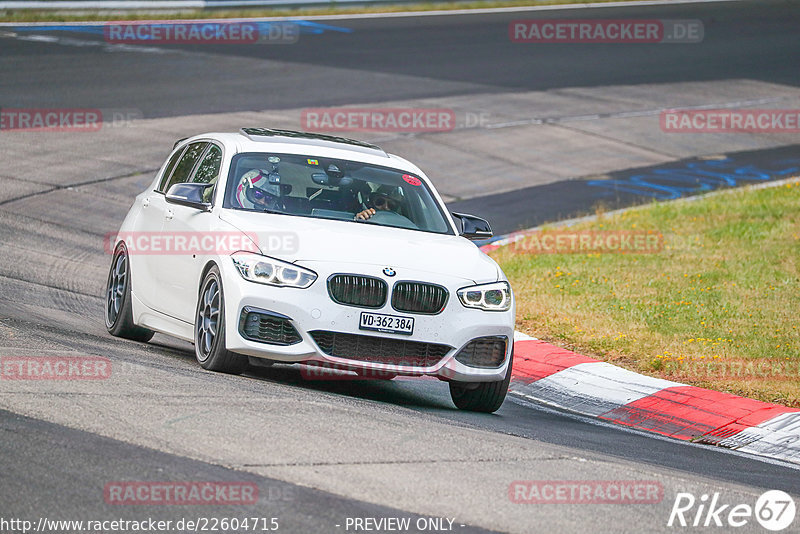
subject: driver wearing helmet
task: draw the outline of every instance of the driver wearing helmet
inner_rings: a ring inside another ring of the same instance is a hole
[[[378,211],[391,211],[399,214],[403,200],[403,196],[397,187],[385,185],[381,185],[377,190],[369,195],[368,203],[371,207],[360,212],[355,215],[355,220],[366,220],[372,217]]]
[[[236,195],[236,199],[240,206],[246,209],[262,210],[265,209],[281,209],[280,190],[280,184],[269,184],[269,172],[261,169],[252,169],[243,175],[237,188]]]

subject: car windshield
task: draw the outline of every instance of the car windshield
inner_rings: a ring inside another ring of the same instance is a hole
[[[428,187],[418,176],[396,169],[347,160],[302,155],[255,153],[242,153],[233,158],[223,207],[326,219],[344,220],[359,224],[370,224],[439,233],[452,233],[442,211]]]

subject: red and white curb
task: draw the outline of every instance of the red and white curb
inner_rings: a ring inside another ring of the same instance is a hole
[[[514,363],[509,391],[513,395],[602,420],[678,439],[720,446],[762,456],[800,463],[800,410],[646,376],[560,348],[516,331]]]

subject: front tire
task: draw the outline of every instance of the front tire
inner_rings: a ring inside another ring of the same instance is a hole
[[[227,351],[225,341],[225,326],[224,297],[220,272],[216,265],[209,270],[201,284],[197,306],[194,332],[195,344],[195,354],[198,362],[204,369],[233,374],[240,374],[248,367],[248,357]]]
[[[129,257],[125,245],[120,242],[115,250],[106,286],[105,305],[105,323],[108,331],[112,336],[143,342],[149,341],[155,333],[154,331],[134,325],[131,304],[131,282]]]
[[[449,384],[451,397],[456,407],[462,410],[489,413],[493,413],[501,407],[507,394],[512,372],[513,358],[513,346],[506,374],[503,381],[473,383],[462,383],[451,381]]]

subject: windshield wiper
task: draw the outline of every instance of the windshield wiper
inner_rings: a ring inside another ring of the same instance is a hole
[[[288,214],[284,211],[268,208],[264,208],[260,210],[260,211],[264,213],[275,214]]]

